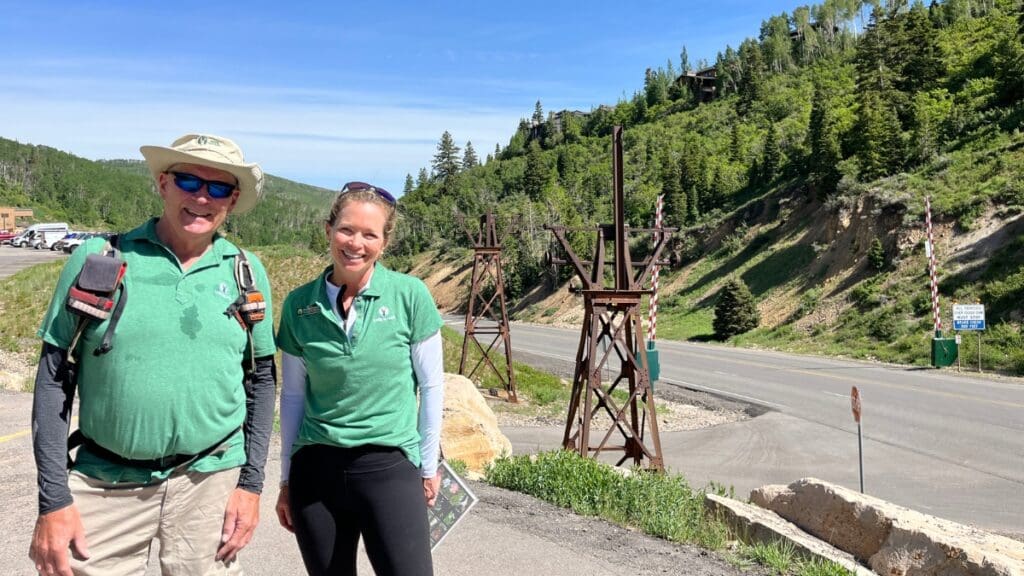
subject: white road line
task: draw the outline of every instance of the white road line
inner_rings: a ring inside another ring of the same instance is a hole
[[[827,391],[821,391],[825,394],[838,397],[841,398],[845,398],[843,399],[849,398],[849,395],[840,394]]]

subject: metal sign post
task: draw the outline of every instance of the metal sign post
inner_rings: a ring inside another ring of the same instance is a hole
[[[863,450],[861,420],[861,398],[858,390],[855,385],[851,391],[851,406],[854,419],[857,424],[858,441],[859,463],[860,491],[864,494],[864,475]]]
[[[953,304],[953,324],[954,330],[973,331],[978,331],[978,372],[982,373],[982,354],[981,350],[982,332],[986,329],[985,308],[983,304],[978,303],[974,304]]]

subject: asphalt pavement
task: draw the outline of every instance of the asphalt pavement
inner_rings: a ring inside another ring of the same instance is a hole
[[[481,501],[434,551],[435,574],[457,576],[518,576],[526,573],[565,576],[599,576],[675,574],[725,576],[740,573],[716,555],[689,547],[674,545],[592,519],[582,518],[528,497],[474,483]],[[36,512],[35,468],[32,461],[29,428],[32,394],[0,391],[0,573],[4,576],[30,576],[35,573],[27,554]],[[287,576],[305,574],[293,536],[278,525],[273,508],[280,476],[279,439],[275,433],[267,468],[266,491],[261,501],[261,520],[254,538],[241,557],[247,575]],[[545,429],[508,429],[517,452],[557,448],[555,428]],[[159,575],[158,550],[154,549],[146,576]],[[360,574],[374,574],[364,555],[360,557]]]

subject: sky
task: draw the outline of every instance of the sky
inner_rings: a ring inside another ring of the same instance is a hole
[[[481,159],[509,141],[521,118],[530,118],[539,99],[545,112],[566,109],[588,111],[602,104],[612,104],[642,89],[645,69],[678,65],[684,45],[692,65],[757,34],[762,20],[800,5],[796,0],[689,2],[634,1],[402,2],[209,1],[195,2],[0,0],[0,137],[49,146],[91,159],[142,158],[137,148],[145,144],[168,145],[179,135],[197,131],[233,138],[267,173],[335,190],[349,180],[368,181],[400,194],[406,175],[428,168],[444,130],[463,148],[470,141]]]

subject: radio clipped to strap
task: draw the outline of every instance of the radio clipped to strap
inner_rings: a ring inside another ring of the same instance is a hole
[[[116,247],[117,237],[112,235],[101,254],[89,254],[68,293],[65,307],[79,318],[75,333],[68,349],[68,361],[74,363],[74,351],[81,335],[90,321],[102,322],[109,319],[111,320],[100,344],[94,352],[95,356],[104,354],[112,348],[113,330],[126,302],[126,295],[123,282],[126,270],[126,264]]]
[[[225,310],[225,315],[235,318],[246,333],[249,347],[248,362],[243,362],[248,377],[256,370],[254,343],[252,332],[254,325],[265,319],[266,311],[266,303],[263,295],[256,286],[252,268],[243,251],[239,250],[235,258],[235,276],[240,296]]]
[[[261,292],[257,289],[251,265],[246,258],[244,252],[240,251],[235,260],[235,274],[239,292],[239,296],[225,311],[226,315],[234,317],[245,331],[249,331],[256,324],[265,318],[266,308],[266,303]]]

